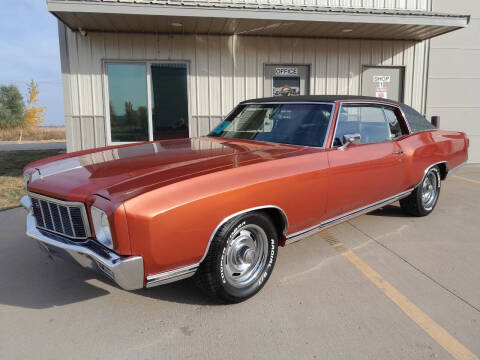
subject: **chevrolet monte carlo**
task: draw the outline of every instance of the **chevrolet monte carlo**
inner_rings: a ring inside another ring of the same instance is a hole
[[[467,160],[469,141],[464,133],[438,130],[414,109],[403,104],[377,98],[334,96],[307,96],[258,99],[242,102],[206,137],[126,144],[59,155],[29,164],[23,169],[28,193],[21,201],[27,212],[27,235],[35,239],[50,254],[63,257],[105,274],[124,289],[131,290],[164,284],[193,276],[206,292],[225,302],[239,302],[253,296],[265,285],[275,266],[278,248],[333,225],[399,200],[402,209],[413,216],[424,216],[433,211],[440,193],[441,182],[449,173]]]

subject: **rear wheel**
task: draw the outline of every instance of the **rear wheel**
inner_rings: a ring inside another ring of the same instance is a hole
[[[233,303],[244,301],[257,293],[264,286],[273,270],[276,260],[278,245],[278,234],[269,217],[261,212],[253,212],[238,216],[224,224],[217,232],[211,242],[208,254],[202,263],[196,275],[197,284],[207,293],[226,302]]]
[[[409,214],[416,216],[426,216],[432,212],[436,205],[440,194],[441,182],[441,174],[438,166],[433,166],[427,173],[422,181],[409,196],[401,200],[400,203],[402,209]]]

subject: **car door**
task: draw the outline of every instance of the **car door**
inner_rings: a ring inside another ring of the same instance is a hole
[[[338,112],[332,147],[328,153],[329,167],[329,189],[327,209],[324,221],[383,200],[405,191],[407,176],[405,156],[396,139],[404,135],[405,130],[401,127],[396,114],[391,108],[381,104],[369,103],[342,103]],[[361,136],[360,144],[351,144],[343,148],[345,134],[357,134]],[[392,119],[392,110],[397,123]]]

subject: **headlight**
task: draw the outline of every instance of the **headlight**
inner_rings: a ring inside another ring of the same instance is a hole
[[[93,223],[94,230],[96,235],[96,239],[102,244],[108,248],[113,249],[113,244],[110,227],[107,215],[104,211],[92,206],[91,208],[91,212]]]

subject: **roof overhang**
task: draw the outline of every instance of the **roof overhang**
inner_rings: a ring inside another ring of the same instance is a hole
[[[336,38],[386,39],[399,40],[425,40],[452,31],[466,27],[471,19],[469,15],[456,15],[427,12],[385,9],[379,10],[348,8],[327,8],[311,6],[290,6],[269,4],[184,1],[147,2],[131,2],[87,0],[47,0],[48,9],[72,30],[149,33],[220,34],[229,34],[276,36]]]

